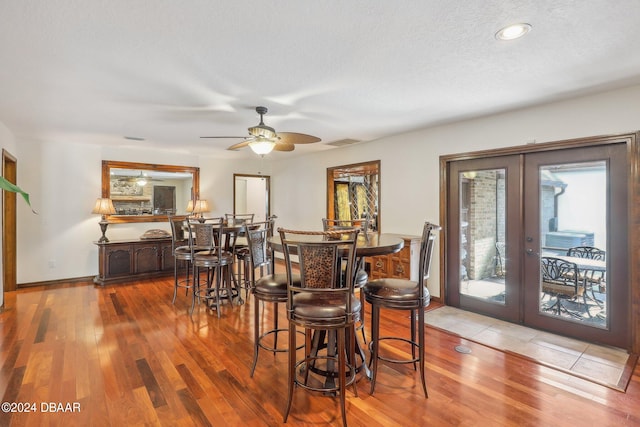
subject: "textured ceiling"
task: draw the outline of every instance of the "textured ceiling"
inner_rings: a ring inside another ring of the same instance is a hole
[[[272,153],[279,157],[332,147],[325,144],[346,139],[368,141],[396,133],[640,82],[640,1],[636,0],[413,1],[359,0],[300,1],[126,0],[7,0],[0,2],[0,119],[20,140],[63,141],[144,147],[235,157],[252,154],[246,147],[239,153],[224,150],[239,139],[199,139],[200,135],[243,135],[260,120],[254,110],[259,104],[270,108],[264,122],[279,131],[308,133],[322,138],[320,143],[296,147],[295,153]],[[534,28],[525,38],[509,42],[497,42],[493,33],[513,22],[529,22]],[[143,137],[145,141],[126,140],[124,136]]]

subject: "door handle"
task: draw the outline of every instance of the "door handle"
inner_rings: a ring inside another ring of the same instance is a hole
[[[537,256],[538,254],[539,253],[532,251],[534,250],[530,248],[526,250],[526,254],[529,256],[535,256],[533,255]]]

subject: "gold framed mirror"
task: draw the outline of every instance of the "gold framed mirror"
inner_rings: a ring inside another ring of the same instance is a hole
[[[112,199],[116,214],[108,215],[107,219],[109,223],[161,222],[169,220],[167,214],[188,215],[187,209],[188,201],[199,199],[199,168],[195,167],[102,160],[102,197]]]
[[[371,231],[380,231],[380,160],[332,167],[327,168],[327,218],[348,220],[369,217]]]

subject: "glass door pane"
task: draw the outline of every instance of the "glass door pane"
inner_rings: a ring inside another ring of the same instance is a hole
[[[505,255],[505,221],[506,217],[505,168],[465,171],[459,173],[460,197],[460,292],[464,295],[497,304],[505,304],[505,272],[507,268]]]
[[[539,313],[566,321],[578,322],[594,327],[607,328],[606,252],[607,244],[607,162],[602,161],[558,164],[539,167],[540,195],[540,215],[541,269]]]

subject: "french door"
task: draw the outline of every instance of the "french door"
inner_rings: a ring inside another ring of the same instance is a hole
[[[578,338],[625,348],[630,344],[627,331],[629,283],[628,273],[626,144],[620,143],[525,153],[450,162],[448,170],[446,303],[451,305],[510,321]],[[600,253],[598,260],[584,259]]]

